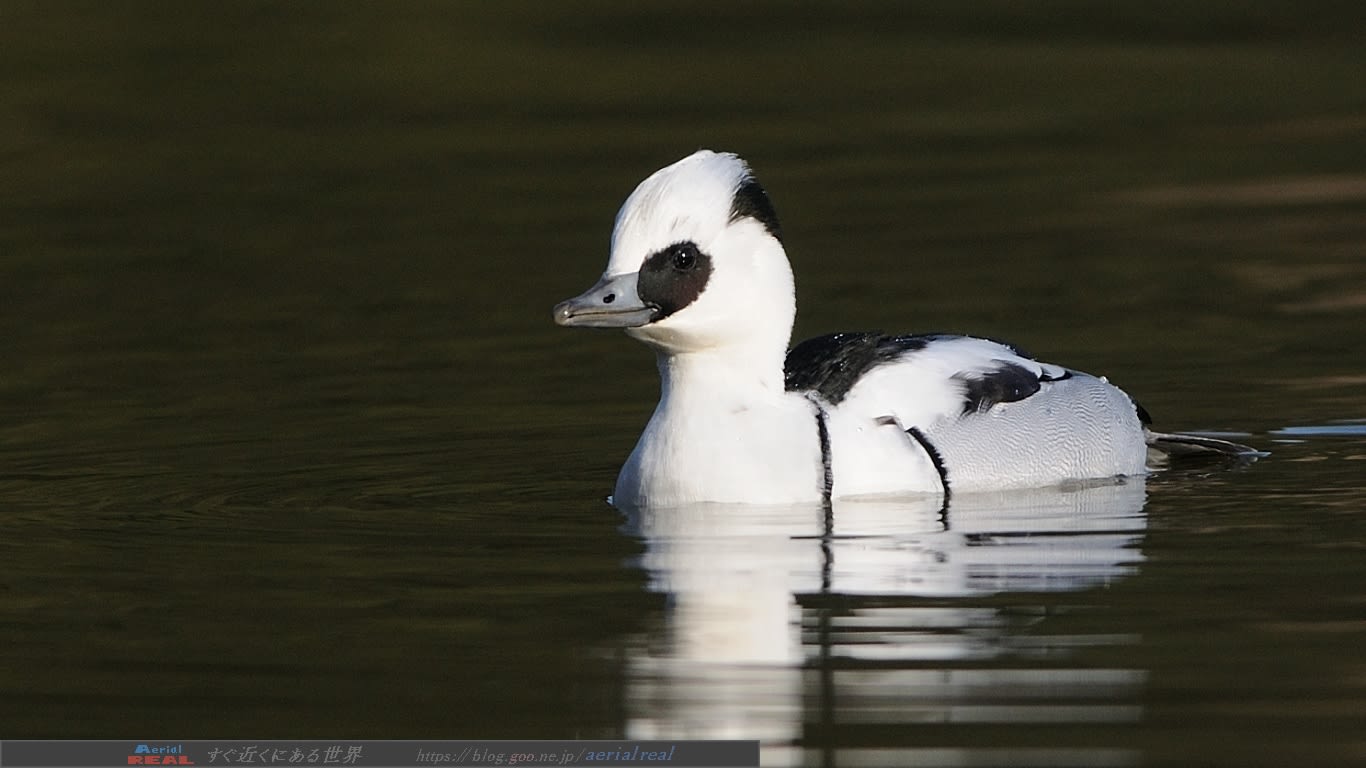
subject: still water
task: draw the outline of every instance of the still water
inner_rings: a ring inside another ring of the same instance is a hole
[[[761,738],[766,765],[1366,765],[1366,54],[1357,4],[1142,4],[1126,11],[1080,3],[716,8],[703,18],[664,4],[99,6],[4,2],[0,17],[0,736],[16,737]],[[597,279],[615,209],[639,178],[702,145],[744,153],[776,201],[798,280],[798,336],[848,329],[970,332],[1009,339],[1043,358],[1106,375],[1139,398],[1164,429],[1226,432],[1271,454],[1248,467],[1181,467],[1124,483],[955,499],[948,509],[918,502],[756,509],[713,507],[622,515],[605,503],[616,472],[653,406],[657,386],[650,353],[621,335],[554,328],[549,308]]]

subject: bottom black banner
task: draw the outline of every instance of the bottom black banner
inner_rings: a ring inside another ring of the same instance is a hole
[[[673,768],[751,768],[759,765],[758,741],[494,740],[391,741],[377,740],[168,740],[124,741],[108,740],[70,741],[0,740],[0,765],[4,768],[101,768],[119,766],[218,766],[350,768],[422,768],[508,766],[669,766]]]

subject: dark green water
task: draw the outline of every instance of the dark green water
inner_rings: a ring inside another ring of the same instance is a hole
[[[56,4],[0,3],[0,737],[540,738],[670,736],[764,738],[766,765],[1366,765],[1366,16],[1356,3],[963,4],[677,7],[665,4]],[[1173,471],[1130,486],[962,502],[943,520],[914,506],[846,511],[834,532],[812,510],[725,511],[626,521],[603,501],[657,394],[651,354],[622,336],[554,328],[549,309],[599,276],[615,208],[642,176],[700,146],[739,151],[752,162],[778,206],[798,281],[799,336],[841,329],[964,331],[1010,339],[1044,359],[1107,375],[1139,398],[1165,428],[1232,431],[1272,455],[1242,471]]]

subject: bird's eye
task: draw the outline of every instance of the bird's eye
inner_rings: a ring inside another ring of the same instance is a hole
[[[695,246],[688,244],[682,244],[675,247],[672,256],[672,264],[675,270],[686,272],[694,268],[697,262],[698,253]]]

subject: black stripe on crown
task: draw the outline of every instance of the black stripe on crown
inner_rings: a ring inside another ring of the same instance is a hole
[[[752,177],[746,177],[734,193],[729,218],[731,222],[744,218],[752,218],[759,222],[776,240],[782,241],[780,226],[776,212],[764,188]]]

